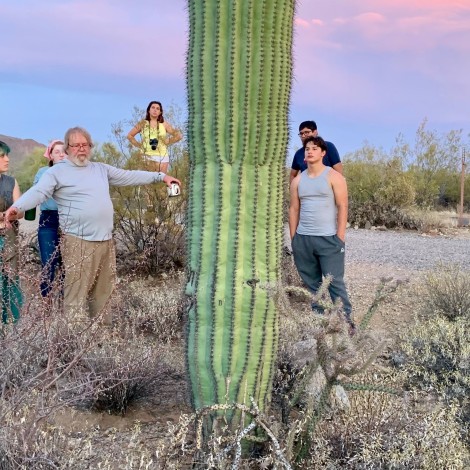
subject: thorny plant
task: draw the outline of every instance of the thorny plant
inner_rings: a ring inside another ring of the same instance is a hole
[[[360,375],[368,369],[386,345],[386,341],[377,339],[367,331],[371,319],[381,302],[398,289],[403,281],[398,280],[394,282],[392,278],[382,278],[372,303],[359,325],[356,335],[352,338],[348,336],[348,325],[340,304],[332,304],[327,288],[331,280],[327,277],[313,299],[309,291],[298,287],[286,287],[285,292],[294,292],[298,295],[303,295],[309,302],[313,301],[323,307],[325,314],[315,316],[315,326],[311,333],[313,340],[311,356],[294,375],[295,379],[290,381],[290,388],[284,389],[280,400],[284,424],[289,430],[286,434],[287,457],[299,462],[307,457],[316,426],[331,403],[332,392],[344,402],[344,389],[349,390],[356,389],[392,393],[396,391],[377,384],[358,384],[351,381],[352,377]],[[296,313],[290,305],[284,292],[279,290],[277,302],[283,316],[295,317]],[[291,423],[292,412],[305,397],[306,392],[313,387],[316,392],[307,394],[306,406],[303,412],[303,417],[295,423]]]
[[[159,461],[162,469],[176,460],[186,457],[191,458],[194,465],[204,465],[203,468],[216,469],[240,468],[242,461],[242,449],[245,445],[244,440],[264,442],[269,452],[261,458],[257,460],[258,464],[270,462],[276,468],[290,470],[291,466],[284,454],[281,446],[271,428],[272,424],[271,419],[260,411],[252,397],[250,407],[240,404],[221,404],[203,408],[190,415],[182,416],[177,426],[170,427],[168,440],[162,444],[159,454]],[[222,414],[231,411],[241,412],[243,417],[250,417],[250,423],[236,432],[230,431]],[[203,440],[203,430],[205,419],[209,416],[214,415],[214,412],[219,414],[213,427],[214,432],[211,438],[207,440]],[[262,432],[264,437],[260,438],[252,435],[255,428]],[[189,437],[195,432],[194,441]],[[263,465],[257,468],[268,468]]]
[[[343,391],[342,400],[348,402],[344,390],[362,390],[392,393],[397,391],[386,386],[351,382],[350,378],[360,374],[367,369],[382,350],[385,342],[377,342],[366,330],[372,316],[381,302],[399,287],[401,282],[392,283],[390,279],[382,279],[373,302],[359,327],[358,333],[352,338],[348,335],[348,325],[339,305],[332,305],[327,296],[328,279],[324,284],[315,299],[327,310],[324,316],[315,315],[314,326],[308,332],[313,340],[307,353],[308,359],[290,365],[295,372],[290,376],[287,387],[275,384],[274,396],[281,410],[281,420],[260,414],[252,400],[252,407],[248,408],[242,404],[220,404],[198,410],[194,415],[182,416],[179,424],[171,428],[171,437],[166,444],[168,451],[160,453],[162,468],[179,458],[180,465],[192,461],[194,465],[203,460],[210,463],[207,468],[239,468],[243,465],[256,464],[258,468],[290,468],[295,462],[300,463],[308,457],[316,427],[329,407],[334,406],[332,395],[338,396]],[[295,318],[299,316],[297,311],[291,307],[286,292],[294,292],[298,295],[302,295],[311,302],[313,297],[305,289],[290,287],[283,290],[274,286],[271,291],[281,312],[281,318]],[[224,426],[223,413],[229,411],[239,410],[252,418],[242,422],[250,423],[234,433],[229,426]],[[264,442],[264,454],[257,459],[241,460],[241,453],[247,442]],[[203,420],[208,415],[213,416],[218,414],[214,430],[204,449],[202,440]],[[291,344],[289,349],[295,350],[295,345]],[[296,358],[290,357],[292,363],[296,362]],[[311,323],[312,317],[311,310],[309,316]],[[277,380],[284,380],[278,375]]]

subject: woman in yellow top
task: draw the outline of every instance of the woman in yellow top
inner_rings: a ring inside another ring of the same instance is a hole
[[[127,137],[131,144],[141,149],[143,159],[147,168],[151,171],[159,171],[166,174],[169,164],[168,145],[174,144],[182,139],[182,134],[178,129],[174,129],[169,122],[164,119],[163,114],[163,108],[161,103],[157,101],[151,101],[147,107],[145,119],[139,122],[129,133]],[[136,134],[140,134],[140,142],[136,140]]]

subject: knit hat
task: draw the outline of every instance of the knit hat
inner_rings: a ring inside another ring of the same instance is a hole
[[[49,161],[52,160],[52,155],[51,155],[54,145],[58,143],[62,144],[64,143],[60,140],[52,140],[49,144],[44,153],[44,157],[48,159]]]

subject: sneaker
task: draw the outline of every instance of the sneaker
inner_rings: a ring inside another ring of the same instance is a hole
[[[349,320],[348,323],[348,333],[351,337],[355,335],[356,333],[356,327],[353,321],[351,320]]]
[[[317,304],[318,303],[312,302],[311,307],[313,312],[317,314],[322,315],[324,314],[324,308]]]

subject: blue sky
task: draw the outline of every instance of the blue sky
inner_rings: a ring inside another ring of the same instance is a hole
[[[298,146],[297,127],[301,120],[314,119],[322,136],[335,143],[342,155],[360,148],[366,140],[371,144],[389,150],[400,132],[411,142],[423,118],[428,118],[428,127],[444,133],[452,129],[462,129],[466,137],[470,130],[470,0],[302,0],[298,5],[295,22],[294,79],[290,117],[292,130],[291,149]],[[0,133],[21,138],[31,138],[45,144],[52,138],[62,137],[68,127],[79,125],[87,127],[96,141],[111,140],[111,124],[131,117],[134,105],[143,109],[150,100],[157,99],[167,106],[173,103],[185,108],[184,68],[187,37],[186,0],[141,0],[134,2],[125,0],[0,0],[0,17],[2,22],[0,92]]]

